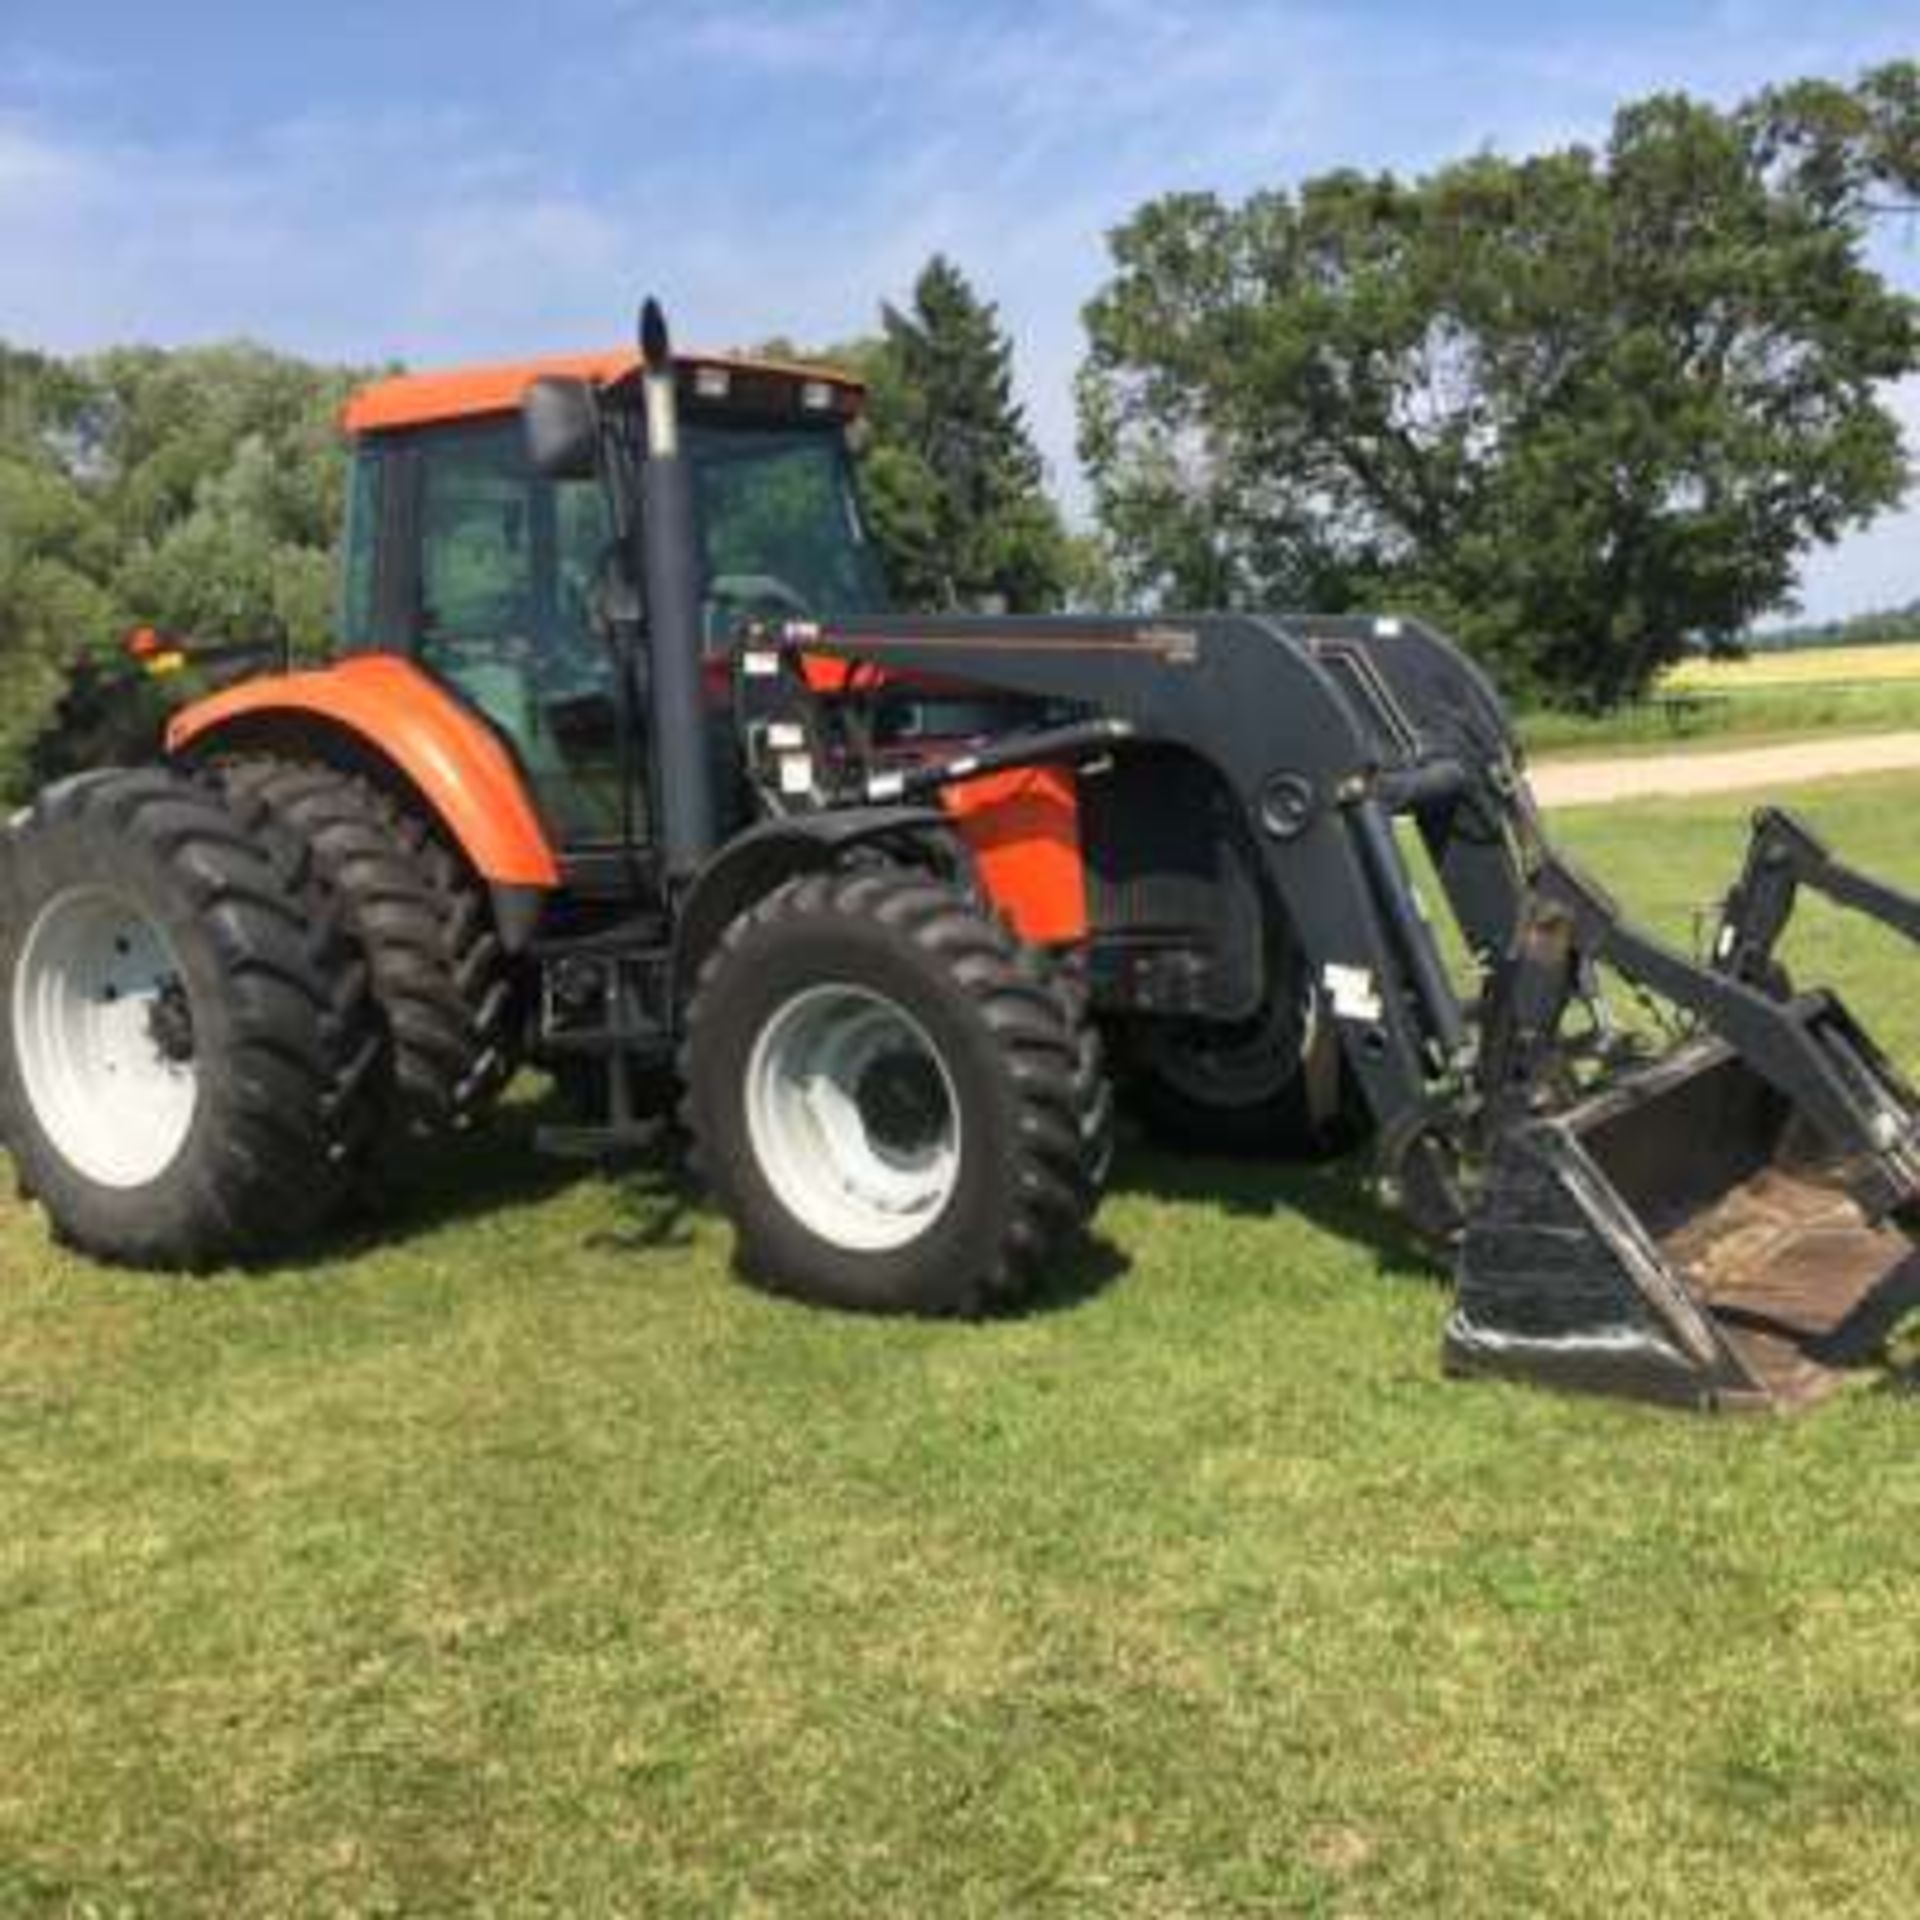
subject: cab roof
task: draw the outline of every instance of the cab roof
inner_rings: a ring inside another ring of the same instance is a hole
[[[350,436],[511,413],[519,407],[526,388],[538,377],[550,375],[580,378],[605,386],[636,370],[640,358],[633,348],[620,348],[389,376],[355,390],[342,408],[341,425]],[[729,353],[691,352],[675,357],[681,381],[696,400],[725,399],[708,391],[721,375],[747,376],[740,384],[764,389],[770,384],[799,388],[823,385],[832,391],[828,411],[844,418],[859,412],[865,395],[864,383],[831,368]]]

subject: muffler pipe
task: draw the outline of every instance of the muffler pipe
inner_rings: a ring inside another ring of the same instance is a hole
[[[644,591],[655,818],[664,872],[670,884],[684,882],[697,872],[718,843],[715,781],[704,687],[700,605],[701,560],[691,465],[683,444],[676,375],[665,317],[657,300],[649,299],[643,309],[640,328],[646,457],[641,474],[641,569]]]

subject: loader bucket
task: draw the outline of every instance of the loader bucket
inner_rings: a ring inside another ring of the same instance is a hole
[[[1794,1106],[1720,1038],[1699,1038],[1555,1112],[1526,1119],[1496,1142],[1457,1256],[1458,1297],[1444,1343],[1449,1371],[1530,1378],[1547,1384],[1706,1407],[1790,1409],[1816,1400],[1877,1358],[1893,1323],[1920,1302],[1920,1254],[1899,1226],[1873,1220],[1849,1192],[1847,1167],[1820,1143]]]

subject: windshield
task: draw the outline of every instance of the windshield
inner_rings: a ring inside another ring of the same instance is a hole
[[[842,442],[836,433],[695,426],[688,433],[705,562],[702,590],[710,643],[723,641],[736,621],[750,614],[825,619],[886,609],[886,593],[878,557],[860,515]]]

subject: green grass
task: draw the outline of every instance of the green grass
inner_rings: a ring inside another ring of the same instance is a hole
[[[1701,693],[1698,705],[1675,709],[1651,701],[1595,716],[1550,711],[1521,715],[1518,728],[1529,752],[1541,756],[1623,751],[1656,752],[1783,741],[1832,733],[1867,734],[1920,728],[1920,682],[1906,679],[1872,683],[1795,684],[1740,686],[1731,691]]]
[[[0,1915],[208,1913],[1906,1915],[1920,1867],[1920,1402],[1868,1389],[1801,1423],[1715,1422],[1440,1378],[1444,1290],[1338,1172],[1238,1171],[1129,1153],[1091,1253],[1029,1318],[981,1327],[890,1324],[814,1314],[759,1298],[727,1278],[725,1230],[642,1183],[620,1189],[529,1163],[524,1108],[393,1215],[390,1232],[301,1268],[186,1283],[110,1275],[50,1249],[31,1215],[0,1204]],[[1733,862],[1743,807],[1732,803],[1573,815],[1567,838],[1673,932]],[[1920,1005],[1908,960],[1816,916],[1801,963],[1842,974],[1906,1058],[1920,1061]],[[1810,793],[1808,810],[1862,857],[1920,884],[1911,826],[1920,783],[1875,781]]]

